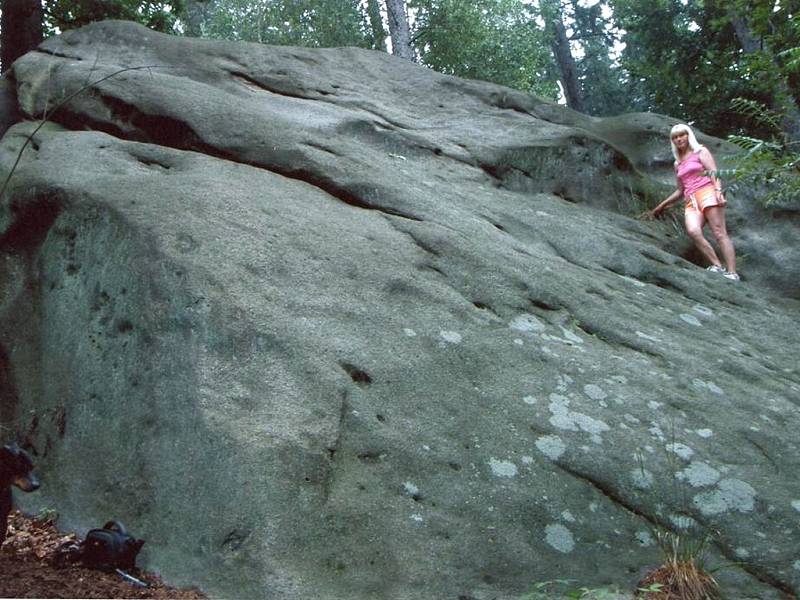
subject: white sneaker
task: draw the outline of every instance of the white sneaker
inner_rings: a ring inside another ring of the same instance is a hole
[[[735,272],[727,272],[727,271],[722,275],[726,278],[733,281],[740,281],[740,276]]]
[[[707,266],[706,270],[713,273],[726,273],[726,271],[722,266],[716,265],[712,265],[708,267]]]

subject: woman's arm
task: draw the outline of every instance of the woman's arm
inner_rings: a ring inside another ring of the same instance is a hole
[[[699,158],[713,184],[716,191],[715,193],[718,198],[722,198],[722,183],[717,174],[717,166],[713,156],[707,148],[702,147],[699,152]]]
[[[683,194],[682,188],[679,187],[674,191],[664,200],[655,207],[651,212],[653,216],[657,216],[661,214],[664,210],[682,198]]]

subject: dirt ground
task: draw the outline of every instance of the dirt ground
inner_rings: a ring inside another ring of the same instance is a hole
[[[58,531],[52,519],[31,519],[15,511],[10,516],[7,538],[0,549],[0,598],[135,598],[189,600],[207,600],[206,596],[196,590],[171,588],[164,585],[156,575],[138,570],[129,573],[149,586],[143,587],[126,582],[116,573],[85,568],[77,564],[64,563],[62,550],[65,545],[79,541],[74,534],[66,534]]]

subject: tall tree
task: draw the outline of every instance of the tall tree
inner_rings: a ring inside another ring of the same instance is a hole
[[[184,24],[183,31],[186,35],[193,37],[202,37],[204,25],[208,19],[210,11],[212,8],[212,0],[185,0],[183,13],[178,16]]]
[[[571,50],[570,42],[564,22],[564,15],[560,0],[542,0],[540,4],[541,8],[541,15],[545,22],[545,29],[550,39],[550,44],[557,67],[567,105],[578,112],[585,112],[583,93],[579,79],[577,64]]]
[[[414,39],[422,63],[440,72],[473,79],[479,79],[512,87],[549,98],[557,98],[557,86],[552,76],[551,59],[544,33],[536,24],[532,7],[517,0],[474,0],[467,2],[460,0],[410,0],[410,7],[415,12]]]
[[[622,81],[623,73],[613,54],[618,45],[620,33],[610,14],[604,14],[608,6],[601,1],[591,5],[577,0],[570,0],[570,16],[573,33],[569,40],[579,48],[576,63],[585,112],[592,115],[601,116],[614,115],[629,111],[630,106],[627,101],[627,91]]]
[[[108,19],[117,19],[135,21],[157,31],[172,32],[177,14],[183,11],[183,0],[48,0],[45,4],[44,18],[46,33],[53,33],[83,26],[92,22]]]
[[[386,41],[387,37],[383,22],[379,0],[367,0],[366,9],[372,32],[373,48],[379,50],[386,51]]]
[[[212,38],[251,41],[269,44],[315,47],[357,46],[362,47],[373,47],[374,39],[368,16],[363,11],[359,0],[305,0],[301,2],[294,0],[214,0],[203,24],[203,35]]]
[[[798,95],[797,80],[789,77],[776,57],[786,48],[798,45],[796,25],[792,25],[800,8],[799,0],[706,0],[702,2],[687,2],[680,0],[609,0],[625,34],[623,40],[626,45],[622,59],[636,108],[670,114],[689,121],[695,121],[704,131],[721,136],[733,133],[747,133],[758,136],[768,134],[745,115],[731,110],[732,101],[739,97],[774,107],[779,96]],[[780,85],[781,76],[786,86]]]
[[[415,53],[411,43],[411,36],[406,4],[404,0],[385,0],[388,18],[389,30],[392,43],[392,53],[399,57],[410,60],[415,60]]]
[[[764,74],[772,80],[772,85],[775,92],[771,99],[771,107],[773,111],[780,115],[782,131],[792,140],[800,140],[800,106],[790,86],[787,75],[771,48],[771,41],[763,34],[759,35],[753,28],[747,13],[759,16],[757,12],[747,10],[746,2],[740,2],[731,4],[729,11],[730,20],[737,39],[744,53],[752,58],[760,56],[769,67]],[[771,26],[770,15],[766,18],[770,26],[768,31],[775,31]]]
[[[0,62],[4,73],[15,60],[40,44],[43,39],[43,16],[40,0],[2,0],[0,7],[2,11],[2,17],[0,21]]]

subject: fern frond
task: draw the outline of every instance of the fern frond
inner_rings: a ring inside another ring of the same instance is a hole
[[[777,56],[786,61],[785,64],[786,68],[790,70],[796,70],[800,69],[800,47],[794,47],[780,52]]]
[[[760,125],[765,126],[777,132],[781,131],[780,121],[781,115],[770,109],[763,104],[754,100],[738,97],[731,100],[731,109]]]

